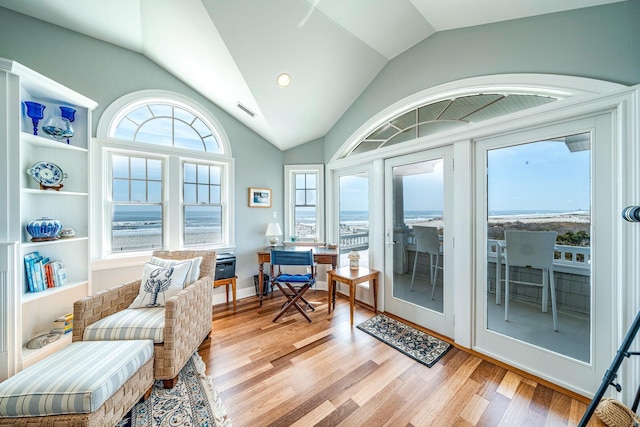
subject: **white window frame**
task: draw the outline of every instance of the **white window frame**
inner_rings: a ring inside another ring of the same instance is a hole
[[[114,201],[112,196],[113,194],[113,175],[112,160],[114,155],[130,157],[142,158],[146,160],[155,160],[160,161],[162,173],[161,182],[161,201],[153,203],[147,202],[140,205],[160,205],[162,212],[163,234],[162,241],[165,245],[167,237],[164,231],[164,225],[166,222],[166,206],[165,199],[166,199],[167,163],[168,159],[162,156],[158,156],[150,153],[136,152],[126,152],[114,150],[106,150],[105,155],[106,161],[108,166],[105,171],[107,176],[106,182],[107,190],[105,196],[102,200],[104,201],[105,218],[112,218],[112,210],[114,205],[125,204],[119,201]],[[111,254],[119,254],[134,253],[139,251],[112,251],[112,220],[107,220],[104,225],[107,233],[103,235],[106,243],[105,252]],[[148,250],[156,250],[162,248],[156,248]]]
[[[221,224],[225,225],[229,221],[228,210],[228,206],[226,206],[226,195],[229,191],[225,184],[228,179],[228,169],[226,164],[198,159],[193,159],[181,158],[181,174],[180,178],[181,186],[181,194],[183,194],[184,184],[184,167],[186,163],[200,166],[202,165],[220,167],[220,201],[219,205],[221,209]],[[184,221],[181,221],[182,229],[180,235],[182,242],[181,247],[186,248],[198,248],[198,246],[210,246],[213,244],[197,245],[185,245],[184,241],[185,237],[185,225]],[[229,231],[227,227],[222,227],[221,232],[221,239],[223,243],[228,241]],[[186,205],[185,206],[184,197],[181,197],[181,209],[180,213],[183,220],[184,218]],[[210,203],[202,205],[211,206],[218,206],[218,203]],[[211,184],[207,184],[209,189]]]
[[[107,107],[100,120],[90,154],[93,173],[91,185],[92,223],[97,225],[92,228],[92,251],[94,259],[115,259],[130,258],[133,262],[139,259],[148,259],[152,249],[135,252],[111,252],[111,217],[110,206],[111,190],[110,153],[157,158],[163,159],[163,241],[165,250],[192,249],[200,249],[233,250],[235,246],[234,201],[234,171],[235,165],[228,138],[221,125],[205,108],[194,101],[182,95],[168,91],[148,90],[128,94],[120,98]],[[211,153],[115,139],[109,136],[113,127],[118,124],[122,111],[128,110],[135,105],[154,102],[181,105],[197,113],[217,134],[223,153]],[[221,193],[223,231],[222,229],[222,244],[190,245],[185,248],[182,234],[183,227],[171,227],[170,224],[183,223],[183,166],[184,162],[215,165],[222,168],[221,174],[222,186]]]
[[[283,241],[289,241],[291,236],[295,234],[294,214],[295,204],[295,191],[296,189],[295,174],[304,173],[317,173],[317,180],[316,221],[316,228],[317,242],[324,243],[325,239],[324,215],[325,207],[324,174],[324,164],[310,164],[308,165],[284,165],[284,185],[285,191],[284,204],[285,208],[284,213],[284,232]]]

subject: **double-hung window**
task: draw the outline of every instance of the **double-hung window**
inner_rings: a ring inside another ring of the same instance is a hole
[[[223,222],[222,183],[223,167],[219,165],[213,165],[184,161],[183,166],[183,193],[184,197],[183,210],[183,232],[185,245],[210,244],[221,244],[223,240],[222,227]]]
[[[285,170],[285,186],[286,190],[285,201],[287,208],[285,212],[285,238],[295,241],[320,242],[324,241],[324,182],[323,165],[286,165]]]
[[[131,251],[143,249],[163,248],[163,195],[162,188],[163,180],[162,165],[164,161],[160,158],[156,158],[110,153],[109,160],[111,167],[111,248],[113,252]]]
[[[159,249],[177,249],[189,247],[233,247],[232,195],[229,189],[233,187],[233,164],[227,139],[219,123],[204,110],[192,101],[174,93],[145,91],[124,96],[106,109],[98,128],[99,155],[94,164],[101,173],[97,180],[103,183],[96,186],[103,204],[94,218],[102,227],[103,232],[96,236],[96,248],[102,255],[143,252]]]

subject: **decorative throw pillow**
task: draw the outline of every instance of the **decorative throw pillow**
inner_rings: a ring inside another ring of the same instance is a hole
[[[202,261],[203,257],[196,257],[191,259],[177,260],[165,259],[153,256],[151,257],[150,263],[160,266],[165,267],[170,267],[175,265],[180,264],[186,261],[191,261],[191,266],[187,275],[185,286],[189,285],[194,282],[198,280],[200,276],[200,268]]]
[[[191,261],[183,261],[182,263],[167,267],[158,266],[150,263],[145,263],[143,270],[143,275],[139,293],[129,308],[141,308],[165,306],[167,300],[184,289],[185,282],[189,269],[191,266]]]

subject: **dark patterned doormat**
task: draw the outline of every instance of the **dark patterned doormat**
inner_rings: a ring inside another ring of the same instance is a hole
[[[356,326],[357,328],[367,333],[385,343],[418,362],[430,367],[434,365],[451,347],[450,344],[435,337],[382,314],[379,314]]]

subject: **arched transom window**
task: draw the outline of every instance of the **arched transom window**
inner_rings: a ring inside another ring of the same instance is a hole
[[[399,114],[381,124],[358,143],[345,157],[374,150],[431,135],[455,128],[505,115],[552,102],[557,101],[557,97],[529,94],[507,93],[480,93],[476,94],[449,98],[425,104]]]
[[[169,101],[159,101],[155,101],[132,105],[117,118],[110,131],[111,138],[159,145],[222,154],[224,150],[216,133],[203,117],[185,106]]]

